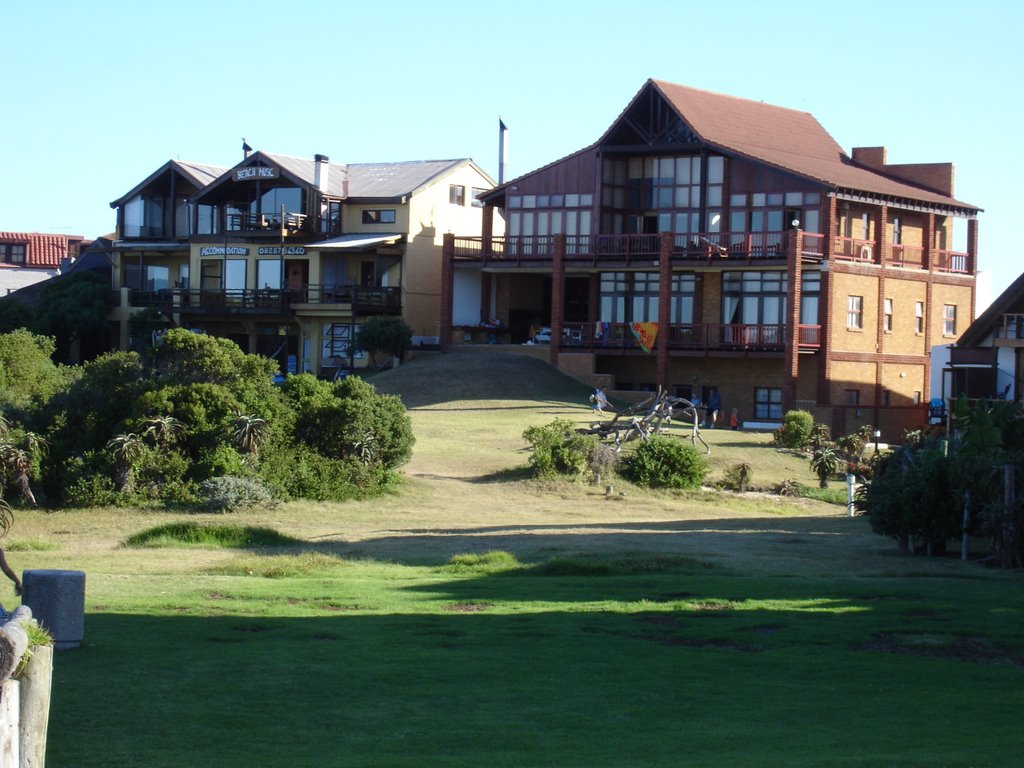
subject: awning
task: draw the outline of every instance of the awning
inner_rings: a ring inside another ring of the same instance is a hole
[[[404,236],[400,234],[383,234],[379,235],[359,234],[347,234],[316,243],[309,244],[307,248],[322,250],[359,250],[382,244],[393,244]]]

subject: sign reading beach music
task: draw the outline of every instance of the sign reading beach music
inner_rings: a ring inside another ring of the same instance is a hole
[[[260,179],[274,179],[279,178],[279,169],[275,167],[252,166],[235,169],[234,176],[234,181],[242,181]]]

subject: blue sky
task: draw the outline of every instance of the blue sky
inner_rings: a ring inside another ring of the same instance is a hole
[[[890,163],[955,162],[957,197],[986,209],[980,218],[980,263],[997,295],[1024,270],[1016,206],[1023,202],[1024,156],[1018,145],[1022,115],[1024,3],[983,0],[974,3],[901,1],[844,3],[653,0],[639,3],[518,0],[509,4],[454,1],[356,2],[193,0],[139,2],[56,0],[44,4],[13,0],[2,11],[0,148],[7,182],[0,187],[0,230],[64,232],[94,237],[114,230],[114,213],[107,205],[171,158],[231,166],[241,158],[241,137],[256,149],[302,156],[324,153],[340,163],[469,157],[497,177],[497,116],[510,127],[508,177],[514,177],[590,144],[600,136],[649,77],[811,112],[843,147],[886,145]]]

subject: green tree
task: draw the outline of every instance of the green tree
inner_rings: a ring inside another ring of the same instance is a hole
[[[28,409],[43,405],[69,384],[69,372],[54,363],[52,357],[55,350],[54,340],[49,337],[36,335],[25,329],[21,329],[0,335],[0,406],[24,413]]]
[[[232,424],[233,428],[232,434],[235,445],[242,453],[257,458],[261,449],[266,445],[271,435],[270,426],[267,420],[251,415],[241,415],[234,419]]]
[[[412,346],[412,330],[401,318],[395,317],[378,316],[369,318],[357,331],[354,345],[356,350],[368,352],[371,356],[371,362],[377,367],[377,354],[400,359]]]
[[[69,345],[78,338],[95,331],[105,331],[107,327],[107,318],[112,308],[116,306],[117,300],[106,276],[92,272],[83,272],[60,277],[46,282],[40,291],[35,310],[35,329],[40,333],[60,338]]]
[[[31,308],[16,296],[0,297],[0,333],[7,333],[19,329],[31,329],[34,325],[34,314]]]
[[[833,443],[823,443],[814,449],[810,463],[810,468],[818,475],[820,488],[828,488],[828,480],[842,469],[845,463],[844,459]]]

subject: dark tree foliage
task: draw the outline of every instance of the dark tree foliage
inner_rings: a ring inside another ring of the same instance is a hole
[[[356,334],[355,347],[356,351],[364,351],[369,352],[376,365],[376,356],[379,354],[400,359],[412,347],[412,330],[401,318],[380,316],[369,318],[364,325],[360,327]]]
[[[30,307],[15,296],[0,297],[0,333],[7,333],[19,329],[29,329],[34,327],[34,314]]]
[[[70,341],[94,331],[106,330],[108,313],[116,304],[116,297],[106,276],[92,272],[85,272],[47,281],[40,291],[35,310],[35,331]]]

